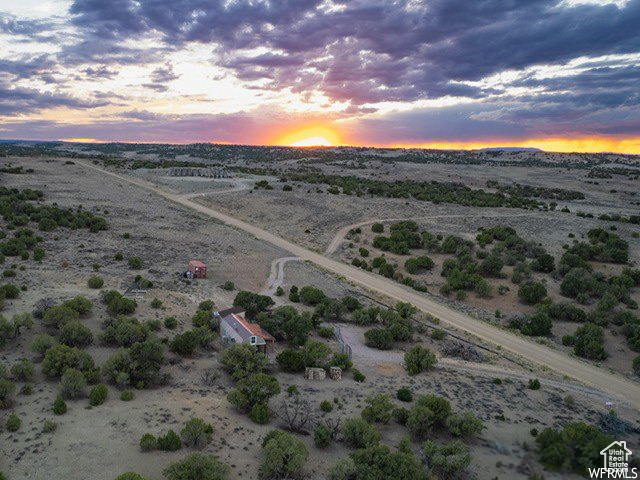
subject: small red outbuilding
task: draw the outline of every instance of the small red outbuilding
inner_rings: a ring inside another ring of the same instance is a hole
[[[207,278],[206,267],[204,263],[198,260],[189,260],[189,266],[188,270],[191,274],[192,278],[197,279],[203,279]]]

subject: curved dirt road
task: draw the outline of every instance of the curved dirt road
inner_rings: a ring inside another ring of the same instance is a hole
[[[274,296],[277,289],[284,284],[284,268],[285,264],[291,261],[300,261],[300,258],[296,257],[282,257],[284,258],[279,258],[273,261],[271,267],[271,272],[267,282],[267,287],[263,289],[262,294],[270,296]]]
[[[525,358],[534,363],[546,367],[624,400],[636,410],[640,410],[640,384],[557,351],[536,343],[528,339],[476,319],[431,300],[408,288],[386,278],[334,260],[295,244],[267,231],[175,194],[167,192],[154,184],[108,171],[96,166],[78,161],[78,164],[119,180],[145,189],[171,201],[246,232],[257,238],[287,251],[303,260],[311,261],[317,265],[365,288],[379,292],[398,301],[409,302],[421,310],[430,313],[451,326],[468,332],[503,349]]]

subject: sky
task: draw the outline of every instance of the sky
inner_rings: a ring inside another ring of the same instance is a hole
[[[348,0],[0,0],[0,139],[185,143],[202,142],[272,145],[352,145],[394,147],[473,148],[492,146],[523,146],[559,151],[640,153],[640,0]]]

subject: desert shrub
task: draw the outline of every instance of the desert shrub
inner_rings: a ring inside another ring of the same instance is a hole
[[[313,429],[313,433],[314,445],[318,448],[323,449],[328,447],[331,445],[333,438],[331,429],[326,425],[318,423]]]
[[[194,417],[189,420],[181,431],[180,436],[183,444],[187,446],[199,449],[203,449],[211,442],[213,431],[213,427],[202,420],[202,419]]]
[[[75,311],[80,315],[86,315],[91,311],[93,306],[91,301],[85,297],[81,296],[77,296],[72,299],[65,301],[62,306],[69,308]]]
[[[15,432],[19,430],[21,426],[21,421],[19,417],[14,413],[12,413],[8,418],[5,425],[8,431],[11,432]]]
[[[314,367],[325,368],[328,362],[328,358],[331,353],[330,347],[320,341],[309,339],[305,343],[299,350],[302,356],[302,360],[305,367]]]
[[[403,407],[398,407],[393,410],[393,417],[398,424],[402,425],[406,425],[409,415],[410,411],[407,409]]]
[[[171,429],[163,436],[159,436],[157,439],[157,449],[164,451],[176,451],[182,448],[182,443],[180,437]]]
[[[588,319],[585,311],[576,306],[566,302],[562,302],[560,303],[553,303],[546,307],[546,311],[550,318],[565,321],[584,322]]]
[[[348,354],[334,353],[330,361],[329,366],[335,366],[340,367],[343,371],[347,371],[354,365],[350,359]]]
[[[481,420],[472,412],[467,412],[462,415],[451,415],[446,418],[446,427],[452,435],[459,437],[468,437],[478,435],[482,432],[484,426]]]
[[[30,381],[34,379],[35,373],[35,368],[33,364],[30,360],[26,359],[22,359],[11,367],[11,373],[14,379],[20,381]]]
[[[262,313],[257,316],[257,320],[261,326],[278,340],[286,340],[292,345],[302,345],[306,340],[313,327],[313,322],[310,314],[306,313],[300,315],[294,307],[290,306],[283,306],[275,309],[269,315]]]
[[[397,391],[396,398],[399,400],[405,402],[411,402],[413,399],[412,390],[408,387],[402,387]]]
[[[69,321],[78,320],[79,314],[77,311],[67,306],[61,305],[63,306],[55,306],[51,307],[45,311],[43,319],[44,326],[55,328],[59,328],[67,322]]]
[[[252,317],[261,312],[265,311],[275,303],[272,298],[265,295],[261,295],[247,291],[240,291],[234,299],[233,306],[238,306],[244,308],[247,316]]]
[[[404,479],[421,480],[426,480],[426,475],[420,461],[415,457],[410,449],[401,444],[398,450],[393,452],[386,446],[376,446],[363,449],[353,453],[350,458],[351,462],[345,462],[341,467],[337,465],[331,473],[331,480],[362,479],[377,479],[400,480]],[[336,468],[340,468],[343,477],[336,477],[337,472]]]
[[[511,327],[519,329],[524,335],[531,336],[545,336],[551,334],[552,322],[548,315],[543,311],[539,311],[534,314],[520,319],[514,319],[510,324]]]
[[[33,257],[35,261],[40,261],[44,259],[45,255],[45,251],[43,248],[39,247],[38,247],[34,249],[33,253]]]
[[[174,317],[169,317],[165,318],[164,323],[165,328],[172,330],[176,328],[178,324],[177,319]]]
[[[342,435],[344,443],[353,448],[365,448],[377,445],[381,438],[381,436],[377,429],[369,423],[362,419],[358,418],[348,418],[344,423],[342,427]]]
[[[146,480],[145,478],[138,474],[134,472],[126,472],[116,477],[116,479],[114,480]]]
[[[87,283],[88,287],[94,289],[98,289],[102,288],[104,284],[104,281],[100,276],[94,275],[88,279]]]
[[[256,373],[261,373],[266,365],[266,358],[255,349],[248,345],[242,344],[237,344],[231,346],[223,351],[219,356],[219,360],[223,368],[229,373],[233,379],[237,381]]]
[[[112,345],[124,347],[129,347],[135,343],[142,342],[149,338],[149,330],[148,326],[142,323],[136,318],[120,315],[114,318],[110,318],[106,320],[103,326],[104,330],[101,336],[102,342],[108,345]]]
[[[61,396],[66,399],[72,399],[84,397],[86,392],[87,383],[84,374],[80,371],[74,368],[67,368],[64,372],[61,378],[59,391]]]
[[[365,399],[366,407],[362,410],[361,415],[363,419],[370,423],[381,423],[385,424],[389,422],[392,416],[394,405],[389,396],[384,394],[379,394]]]
[[[139,388],[144,388],[162,383],[164,380],[160,374],[160,370],[164,361],[164,357],[162,344],[156,340],[150,339],[143,342],[135,343],[131,347],[121,349],[108,358],[103,365],[102,370],[103,374],[110,383],[116,384],[121,387],[132,386]]]
[[[392,348],[394,339],[393,335],[388,329],[384,328],[373,328],[366,331],[364,335],[365,339],[365,344],[370,347],[382,350],[388,350]]]
[[[14,299],[18,298],[20,290],[19,288],[12,284],[8,283],[0,287],[0,295],[7,299]]]
[[[326,413],[328,413],[332,411],[333,409],[333,405],[330,401],[326,400],[323,400],[320,404],[320,410]]]
[[[308,457],[308,452],[303,442],[288,433],[277,431],[269,435],[263,443],[263,459],[259,469],[259,473],[260,477],[266,479],[295,478],[299,476],[305,464]]]
[[[405,261],[404,266],[408,273],[413,274],[417,274],[421,269],[426,270],[432,270],[435,264],[428,256],[418,256],[420,257],[411,258]]]
[[[270,398],[280,393],[280,387],[276,378],[262,373],[257,373],[241,380],[236,385],[236,389],[232,390],[227,396],[228,401],[238,410],[244,414],[250,412],[254,405],[259,404],[267,405]]]
[[[530,379],[528,382],[528,388],[532,390],[539,390],[541,386],[540,382],[537,378],[535,379]]]
[[[410,410],[406,420],[407,429],[418,439],[424,439],[428,437],[435,423],[435,416],[434,412],[424,405],[416,405]]]
[[[20,394],[23,395],[27,396],[32,394],[33,392],[33,384],[29,383],[25,383],[21,388],[20,390]]]
[[[373,223],[371,227],[372,232],[377,233],[383,233],[384,231],[384,225],[381,223]]]
[[[594,427],[581,422],[567,424],[560,430],[549,428],[545,429],[537,435],[536,440],[540,462],[549,469],[574,472],[580,475],[587,476],[589,468],[599,468],[602,464],[602,459],[599,452],[611,443],[614,439]]]
[[[56,431],[57,427],[57,423],[51,420],[45,420],[42,431],[44,433],[52,433]]]
[[[134,256],[135,257],[130,257],[128,260],[128,265],[130,269],[138,270],[143,268],[143,262],[140,257]]]
[[[532,270],[539,272],[548,273],[552,272],[555,268],[553,255],[548,254],[543,254],[535,259],[531,262],[531,266]]]
[[[499,277],[501,273],[504,266],[504,262],[499,254],[492,253],[482,260],[479,265],[478,269],[480,273],[486,276]]]
[[[50,377],[60,377],[67,368],[74,368],[86,374],[95,369],[94,359],[89,354],[76,348],[61,344],[52,347],[47,350],[42,366],[42,370],[44,374]]]
[[[134,392],[130,390],[124,390],[121,392],[120,399],[123,401],[130,401],[134,399],[135,397]]]
[[[601,327],[592,323],[586,323],[585,325],[577,329],[574,335],[574,353],[581,357],[593,360],[602,360],[607,359],[608,355],[603,346],[604,338],[604,331]]]
[[[91,389],[89,397],[90,401],[89,402],[91,406],[97,406],[102,404],[106,401],[108,394],[108,390],[107,386],[103,384],[100,384],[95,386]]]
[[[61,343],[70,347],[85,348],[93,343],[93,334],[89,328],[79,322],[80,321],[72,320],[74,321],[69,321],[63,324],[58,335],[58,339]]]
[[[404,360],[405,369],[407,370],[408,374],[412,376],[428,370],[434,367],[437,363],[437,359],[434,353],[431,352],[428,348],[417,345],[413,347],[405,353]]]
[[[321,337],[327,339],[331,339],[335,337],[334,330],[330,327],[318,327],[316,330],[317,334]]]
[[[222,462],[213,455],[194,453],[177,462],[172,464],[163,471],[164,476],[169,480],[225,480],[229,477],[230,470],[229,466]]]
[[[145,433],[141,438],[139,443],[140,447],[143,452],[152,451],[156,449],[158,445],[157,444],[157,439],[153,435],[149,433]]]
[[[62,415],[66,413],[67,411],[67,406],[64,400],[61,396],[57,396],[55,400],[54,401],[52,408],[53,413],[57,415]]]
[[[307,305],[314,306],[322,302],[327,298],[323,291],[315,287],[309,286],[305,286],[300,289],[299,293],[301,302]]]
[[[260,403],[257,403],[252,406],[249,413],[249,417],[254,423],[259,424],[266,424],[269,422],[269,418],[270,414],[268,405]]]
[[[471,461],[471,457],[468,447],[460,441],[456,440],[444,445],[440,445],[430,440],[423,443],[423,453],[428,463],[430,469],[437,478],[456,478],[468,467]]]
[[[170,347],[172,351],[182,356],[191,356],[194,352],[200,343],[200,339],[196,331],[191,330],[183,333],[175,335],[171,342]]]
[[[284,371],[293,373],[303,371],[305,367],[304,362],[302,355],[299,351],[291,349],[286,349],[276,356],[276,360],[282,370]]]
[[[529,281],[525,283],[520,286],[518,292],[518,296],[520,300],[527,304],[531,305],[539,303],[547,295],[547,291],[542,283]]]
[[[107,306],[108,313],[113,316],[122,315],[130,315],[134,313],[137,307],[136,301],[132,299],[128,299],[118,292],[114,290],[111,290],[106,292],[102,291],[102,300]]]
[[[222,286],[223,289],[229,291],[231,291],[235,289],[235,285],[234,282],[230,281],[226,281]]]
[[[0,409],[8,408],[12,405],[13,401],[12,397],[14,393],[16,388],[14,383],[8,379],[0,376]]]
[[[354,380],[355,381],[359,383],[364,382],[366,379],[365,375],[361,373],[358,369],[354,368],[353,367],[352,372]]]

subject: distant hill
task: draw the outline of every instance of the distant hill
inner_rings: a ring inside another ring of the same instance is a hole
[[[511,147],[493,147],[480,149],[477,151],[484,152],[507,152],[511,153],[532,152],[540,152],[543,150],[535,148]]]

